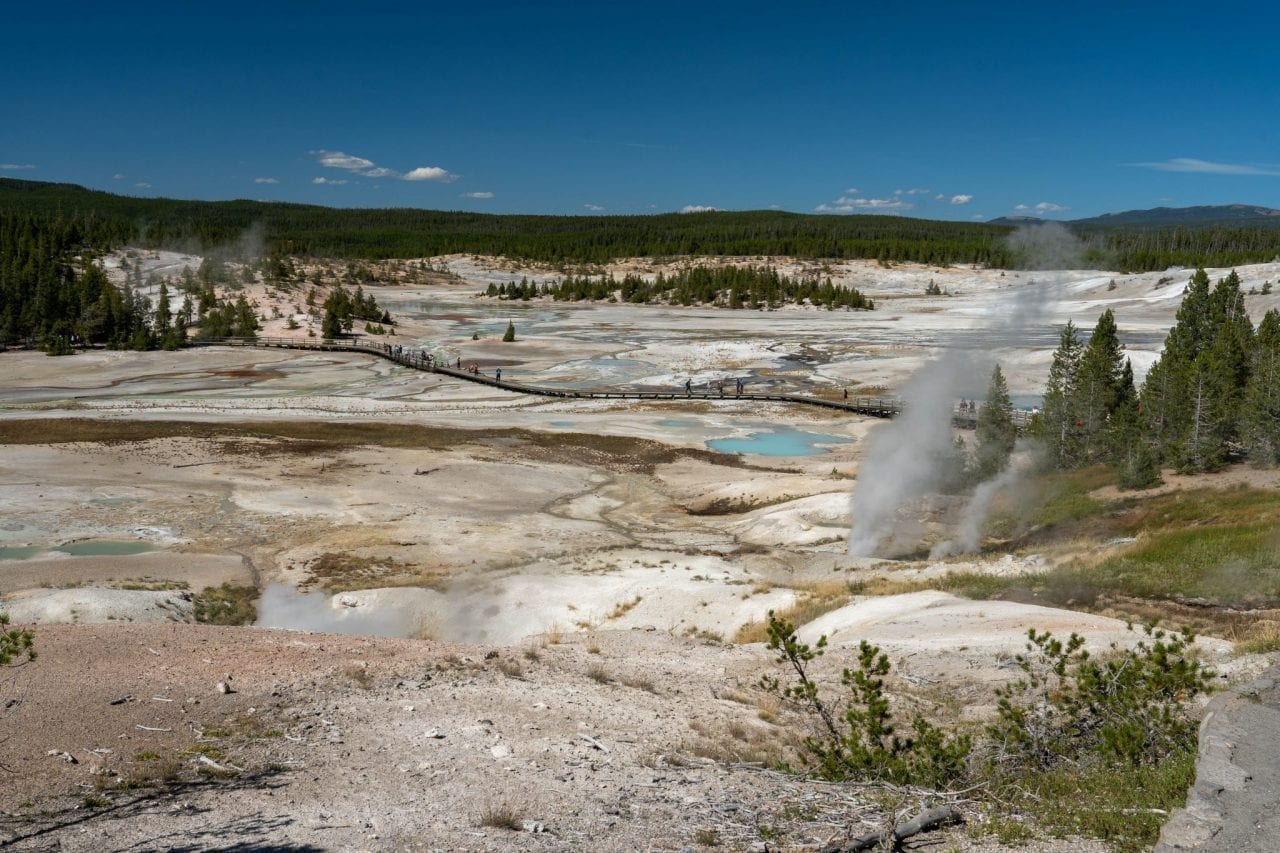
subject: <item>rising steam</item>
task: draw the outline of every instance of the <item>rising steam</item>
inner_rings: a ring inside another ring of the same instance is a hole
[[[853,523],[847,548],[853,556],[877,556],[891,546],[895,553],[921,548],[924,526],[918,517],[927,498],[939,492],[952,473],[954,438],[951,425],[955,395],[964,388],[985,387],[993,362],[989,357],[973,358],[962,349],[954,348],[917,370],[901,391],[905,409],[899,417],[872,432],[851,500]],[[1048,274],[1019,287],[1011,299],[1001,300],[994,321],[982,333],[984,351],[1023,344],[1029,328],[1044,323],[1058,283]],[[976,551],[995,494],[1014,485],[1028,469],[1026,446],[1020,444],[1009,467],[991,479],[978,485],[966,503],[952,538],[934,547],[931,556],[939,557]],[[1085,260],[1085,246],[1064,227],[1054,222],[1020,229],[1009,237],[1009,247],[1016,252],[1024,267],[1031,269],[1078,269]]]
[[[973,553],[979,550],[983,529],[993,501],[997,494],[1018,482],[1026,472],[1029,454],[1025,450],[1024,443],[1020,441],[1011,464],[994,477],[979,484],[965,506],[953,537],[934,546],[929,555],[932,560],[956,555]]]
[[[860,469],[852,499],[853,527],[850,532],[848,550],[853,556],[874,556],[883,544],[909,533],[901,528],[912,523],[903,513],[940,488],[948,474],[947,458],[952,451],[953,439],[951,424],[954,391],[974,373],[968,358],[961,353],[959,357],[931,361],[914,374],[902,390],[903,412],[891,422],[873,431],[869,438],[866,459]]]
[[[320,632],[371,636],[400,637],[414,636],[418,628],[414,617],[408,608],[375,608],[358,606],[359,598],[355,596],[330,596],[321,592],[303,592],[285,584],[271,584],[266,587],[259,602],[256,626]]]

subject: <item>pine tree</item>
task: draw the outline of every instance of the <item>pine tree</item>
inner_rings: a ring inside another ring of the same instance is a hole
[[[1074,404],[1078,401],[1077,384],[1083,352],[1076,327],[1069,320],[1061,333],[1059,345],[1053,356],[1043,401],[1043,410],[1039,420],[1041,437],[1045,444],[1050,464],[1057,468],[1071,468],[1079,463],[1079,426]]]
[[[976,447],[974,464],[975,474],[982,480],[989,479],[1007,466],[1016,441],[1017,432],[1007,385],[998,363],[992,373],[985,402],[978,415],[976,426]]]
[[[1193,363],[1189,382],[1188,407],[1188,421],[1186,435],[1176,448],[1175,460],[1180,470],[1193,473],[1211,471],[1221,466],[1225,453],[1225,448],[1220,430],[1222,419],[1216,405],[1221,398],[1219,387],[1221,379],[1220,367],[1211,351],[1204,351]]]
[[[323,338],[328,339],[334,339],[342,336],[342,326],[341,321],[334,306],[326,304],[321,333]]]
[[[1123,346],[1119,341],[1113,313],[1109,308],[1100,317],[1082,355],[1070,406],[1079,426],[1079,444],[1076,465],[1092,464],[1106,454],[1106,428],[1112,413],[1119,403],[1119,396],[1124,370]]]
[[[1280,312],[1273,308],[1264,317],[1257,330],[1250,376],[1244,391],[1239,424],[1239,432],[1244,449],[1254,464],[1261,466],[1280,465]]]
[[[242,292],[237,298],[234,309],[235,319],[235,329],[233,333],[238,336],[250,337],[254,335],[259,327],[256,315],[252,308],[248,303]]]
[[[1107,445],[1112,465],[1117,469],[1118,484],[1121,489],[1144,489],[1160,484],[1160,473],[1141,414],[1130,361],[1126,358],[1121,378],[1116,406],[1111,414],[1107,428]]]
[[[503,342],[514,342],[516,339],[516,334],[513,321],[509,321],[508,326],[502,338]]]
[[[167,349],[177,348],[173,343],[171,333],[172,315],[168,290],[166,284],[161,283],[159,291],[157,306],[154,313],[152,326],[155,336],[162,346]]]
[[[1164,351],[1149,372],[1142,394],[1143,411],[1150,419],[1159,456],[1189,471],[1213,470],[1224,462],[1230,444],[1238,439],[1242,402],[1250,371],[1254,332],[1245,308],[1238,275],[1234,271],[1210,290],[1208,275],[1198,268],[1189,282],[1174,325],[1166,339]]]

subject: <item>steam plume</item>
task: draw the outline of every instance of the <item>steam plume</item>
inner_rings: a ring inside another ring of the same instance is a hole
[[[965,349],[956,347],[922,367],[903,387],[904,411],[898,418],[873,430],[851,499],[853,522],[847,549],[853,556],[874,556],[892,542],[901,551],[903,541],[914,537],[918,545],[922,525],[909,517],[911,510],[920,511],[925,498],[940,491],[953,470],[952,409],[955,395],[967,388],[984,387],[993,360],[968,356]],[[981,334],[984,353],[1003,346],[1018,346],[1026,339],[1027,329],[1043,323],[1057,284],[1052,275],[1027,283],[999,305],[997,319]],[[1068,229],[1055,223],[1022,228],[1010,236],[1009,245],[1033,269],[1064,269],[1083,264],[1086,248]],[[1012,485],[1026,472],[1025,453],[1016,453],[1014,463],[994,478],[978,485],[964,507],[958,527],[951,539],[935,547],[933,557],[975,551],[995,494]]]
[[[850,532],[848,550],[853,556],[871,556],[897,532],[899,512],[940,489],[948,472],[945,460],[952,450],[953,441],[951,423],[954,389],[961,386],[972,372],[969,359],[960,352],[958,357],[934,360],[920,369],[903,388],[904,410],[895,420],[873,431],[868,441],[866,460],[861,467],[852,499],[853,527]]]
[[[930,559],[937,559],[962,554],[974,553],[979,549],[983,529],[995,496],[1001,491],[1014,485],[1026,472],[1026,454],[1021,454],[1017,448],[1013,462],[993,478],[978,484],[965,507],[955,533],[951,539],[936,545],[930,550]]]
[[[259,602],[257,626],[345,634],[392,637],[405,637],[414,635],[416,627],[407,611],[395,611],[388,608],[371,609],[343,606],[340,595],[333,597],[321,592],[306,593],[284,584],[273,584],[266,587]]]
[[[1020,268],[1031,270],[1057,270],[1078,269],[1085,266],[1085,245],[1065,226],[1056,222],[1046,222],[1039,224],[1020,227],[1007,238],[1007,244],[1018,259]]]

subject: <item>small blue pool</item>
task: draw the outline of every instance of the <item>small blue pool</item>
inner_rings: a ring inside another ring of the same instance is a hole
[[[53,547],[39,546],[12,546],[0,547],[0,560],[23,560],[30,559],[41,554],[54,552],[63,553],[73,556],[130,556],[157,550],[153,543],[138,541],[84,540],[79,542],[67,543]]]
[[[707,441],[708,447],[719,452],[788,457],[820,455],[830,451],[822,445],[850,443],[852,439],[834,435],[809,432],[782,427],[766,432],[754,433],[744,438],[726,438]]]

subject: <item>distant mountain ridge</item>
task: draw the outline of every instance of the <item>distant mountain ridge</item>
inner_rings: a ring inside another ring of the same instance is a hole
[[[1280,226],[1280,210],[1257,205],[1239,204],[1193,206],[1180,208],[1164,207],[1108,213],[1093,217],[1070,220],[1051,220],[1030,216],[1008,216],[990,220],[988,224],[1005,225],[1022,225],[1053,221],[1060,221],[1070,225],[1091,226],[1164,227],[1219,225],[1271,225]]]

